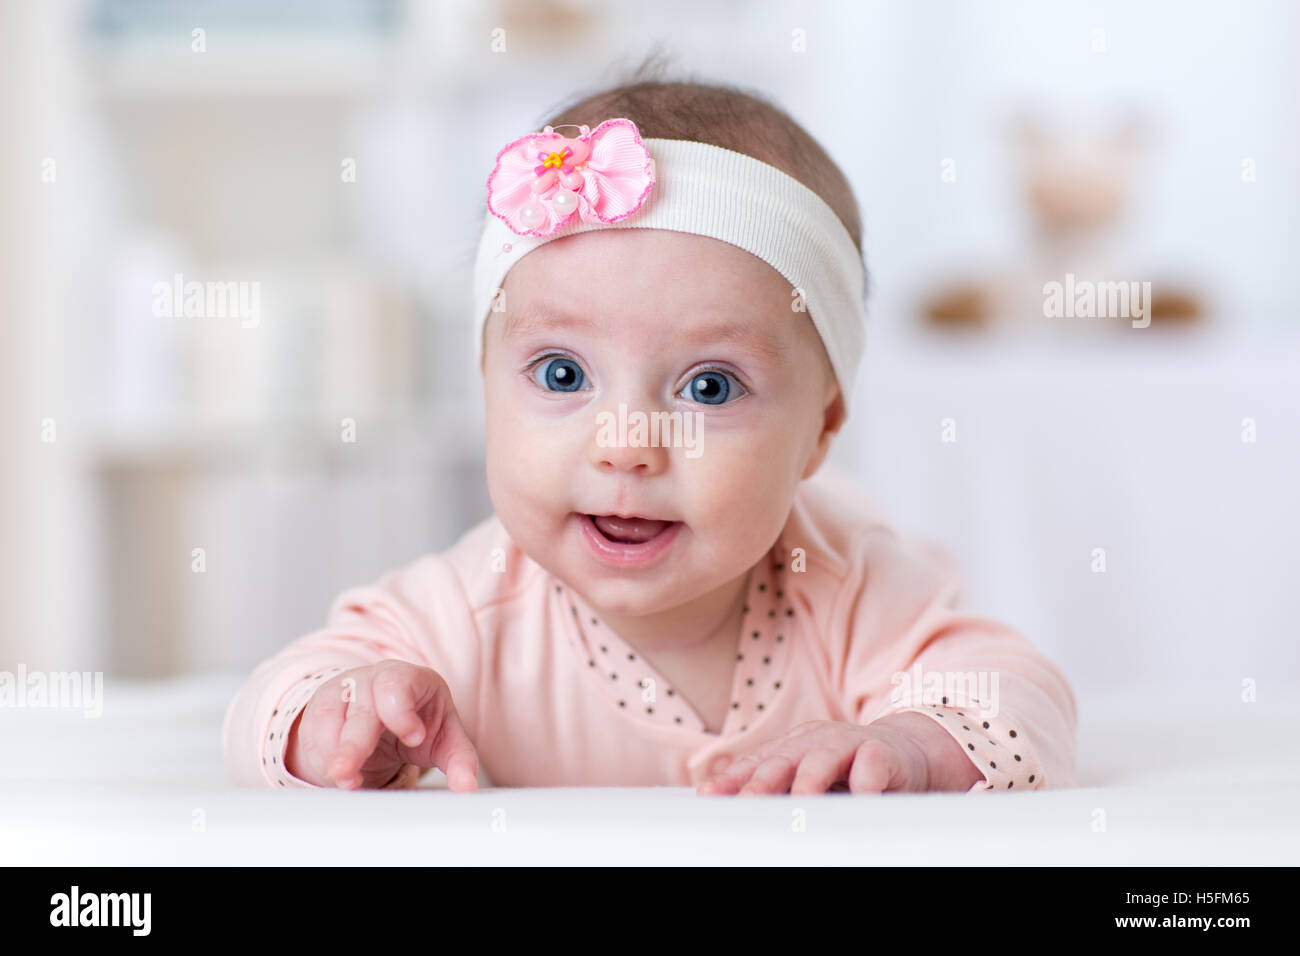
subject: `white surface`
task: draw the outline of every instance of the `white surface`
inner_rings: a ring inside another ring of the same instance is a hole
[[[1261,687],[1261,702],[1245,704],[1232,680],[1196,688],[1145,689],[1102,699],[1080,695],[1080,789],[1019,794],[700,798],[690,788],[486,790],[466,796],[432,786],[434,772],[417,791],[372,792],[244,790],[229,785],[220,754],[220,720],[240,678],[212,676],[149,684],[105,684],[103,717],[91,720],[72,710],[0,708],[0,862],[7,864],[502,864],[894,864],[931,866],[1021,864],[1294,864],[1300,853],[1300,751],[1294,729],[1300,712],[1298,688]],[[807,814],[803,833],[793,828],[799,809]],[[1093,830],[1100,810],[1105,814],[1105,831]]]

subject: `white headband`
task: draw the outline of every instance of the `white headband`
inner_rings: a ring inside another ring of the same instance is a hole
[[[487,214],[474,268],[474,304],[478,332],[475,336],[481,359],[483,326],[508,270],[523,256],[552,239],[598,229],[617,228],[654,228],[695,234],[717,239],[746,250],[766,262],[802,293],[803,304],[823,342],[848,409],[864,345],[865,313],[865,268],[851,236],[834,211],[815,192],[777,168],[740,152],[692,141],[649,138],[642,140],[654,163],[654,185],[641,209],[615,223],[589,222],[576,217],[547,236],[518,235],[491,211]],[[797,310],[798,298],[792,295],[792,308]]]

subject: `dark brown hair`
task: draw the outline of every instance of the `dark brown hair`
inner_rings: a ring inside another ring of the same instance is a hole
[[[662,56],[652,52],[631,75],[613,87],[581,94],[537,126],[584,125],[594,127],[608,118],[625,117],[635,122],[643,138],[667,138],[705,143],[743,153],[784,171],[820,196],[841,220],[862,255],[861,224],[857,203],[848,180],[816,140],[790,116],[759,93],[732,86],[685,79],[665,80]]]

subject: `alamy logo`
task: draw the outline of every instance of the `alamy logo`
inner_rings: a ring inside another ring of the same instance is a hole
[[[999,712],[999,671],[925,671],[917,661],[908,671],[895,672],[891,677],[892,688],[889,700],[904,707],[927,706],[966,707],[986,718],[996,717]]]
[[[1044,302],[1044,316],[1050,318],[1131,318],[1133,328],[1146,328],[1150,323],[1151,283],[1134,281],[1100,282],[1077,280],[1073,273],[1066,273],[1065,282],[1049,281],[1043,286]]]
[[[134,936],[148,936],[151,930],[151,893],[81,893],[77,885],[73,885],[69,893],[56,893],[51,898],[50,925],[57,927],[132,927]]]
[[[243,329],[257,327],[260,322],[260,282],[254,281],[185,281],[182,273],[175,273],[172,283],[158,282],[152,286],[153,302],[152,311],[155,316],[177,318],[238,318]]]
[[[60,672],[28,671],[24,663],[18,663],[16,672],[0,671],[0,708],[58,708],[62,709],[81,708],[85,717],[100,718],[103,711],[103,672]]]
[[[687,458],[699,458],[702,454],[703,413],[683,413],[679,411],[646,413],[639,411],[628,413],[626,403],[619,403],[617,416],[611,411],[602,411],[597,416],[597,444],[601,447],[685,447]]]

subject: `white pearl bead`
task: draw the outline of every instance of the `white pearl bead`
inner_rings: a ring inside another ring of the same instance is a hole
[[[553,207],[562,217],[571,213],[577,208],[577,197],[571,190],[560,189],[551,201]]]
[[[523,224],[529,228],[535,228],[543,223],[545,219],[545,211],[538,202],[530,202],[520,209],[520,218]]]

